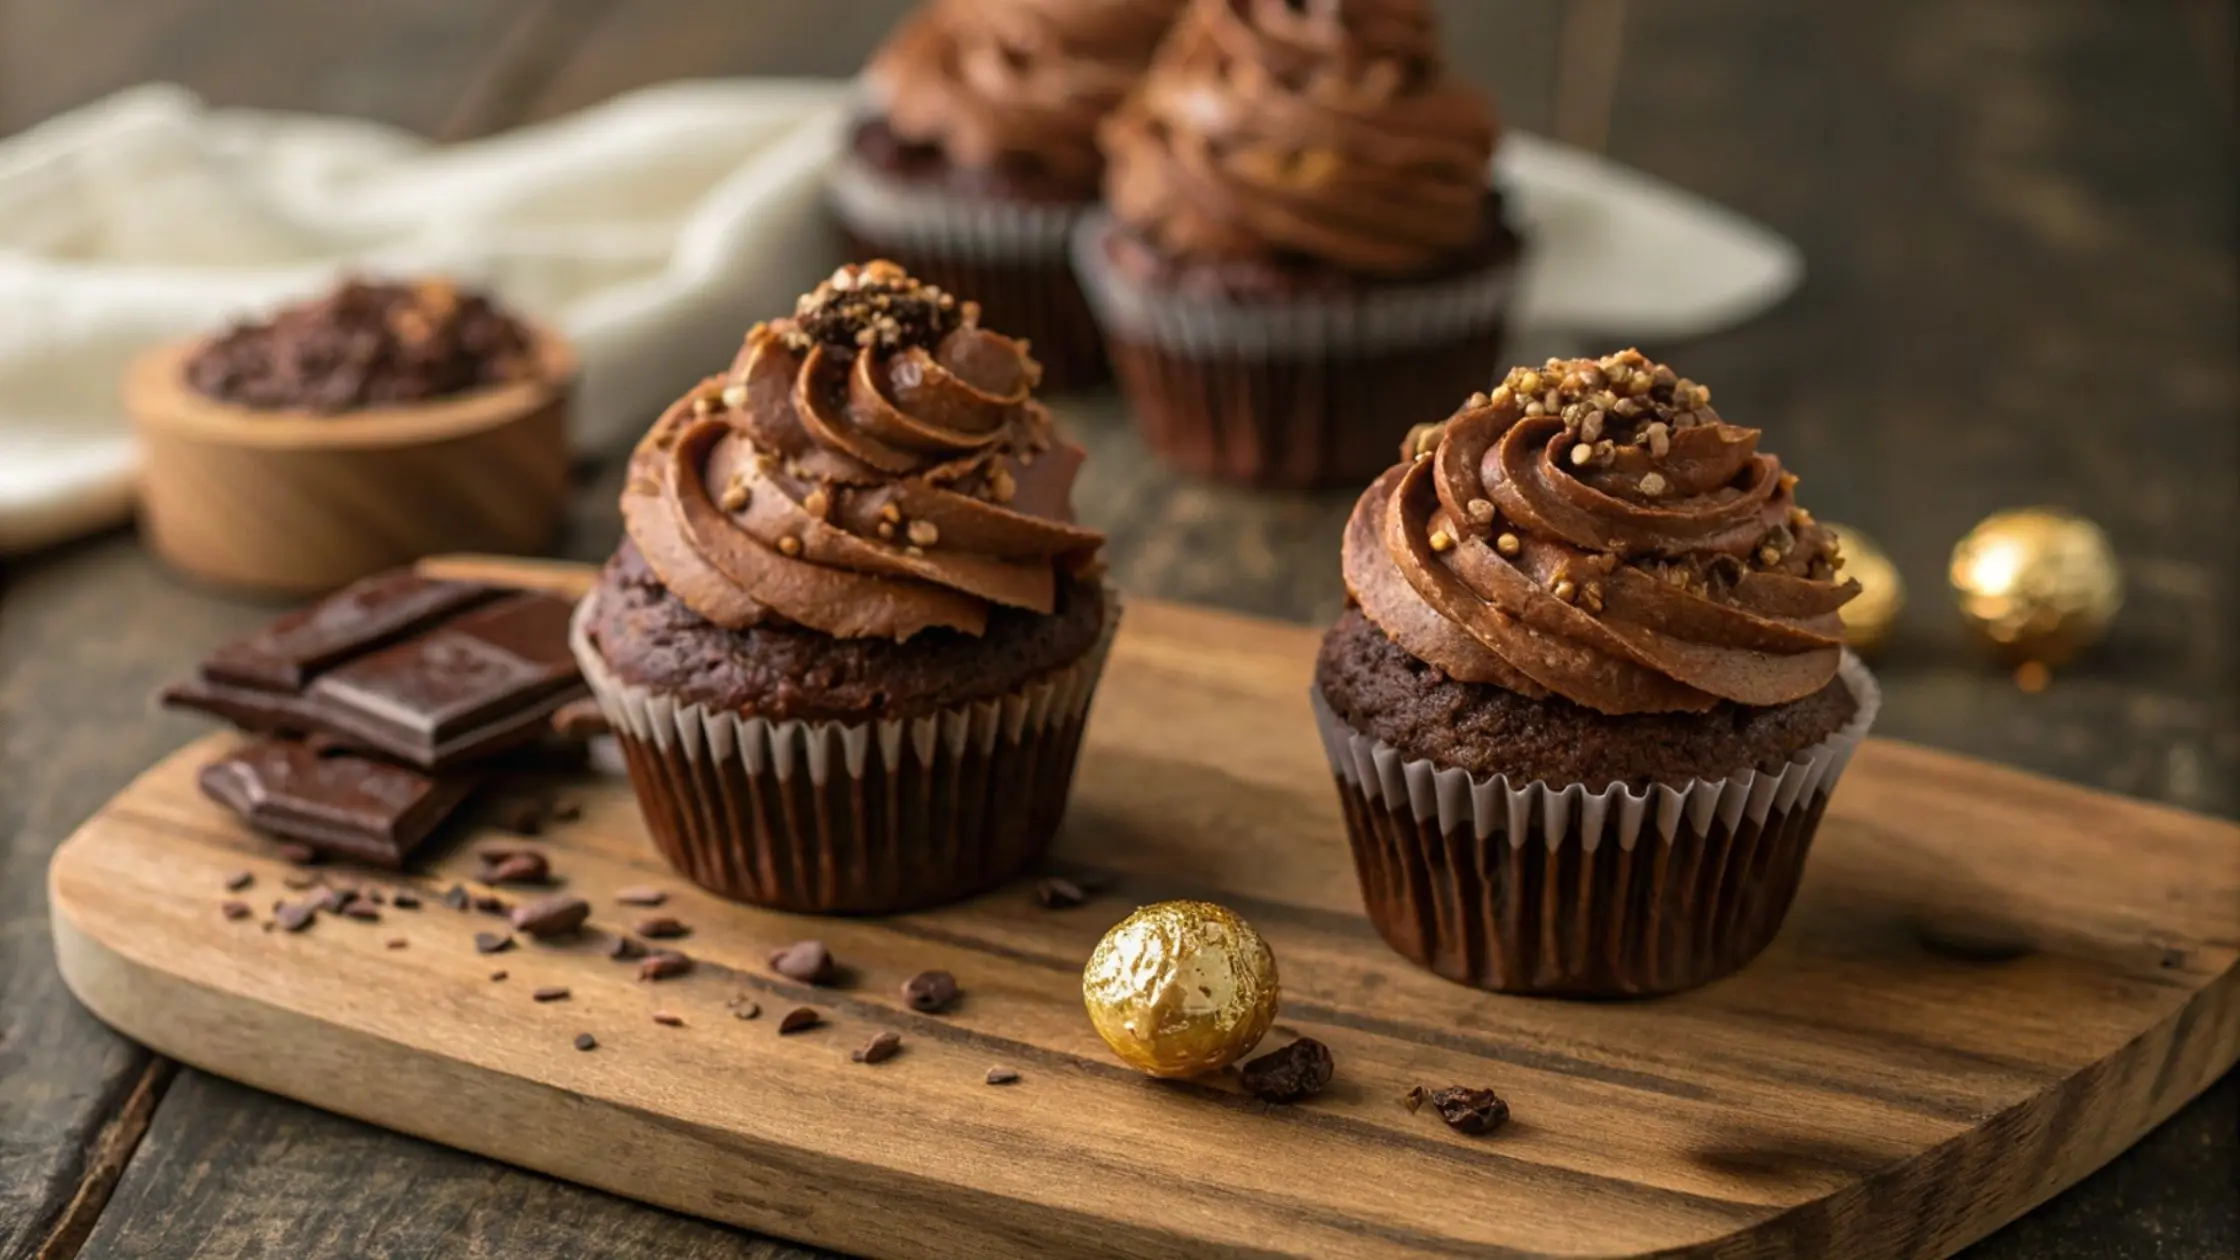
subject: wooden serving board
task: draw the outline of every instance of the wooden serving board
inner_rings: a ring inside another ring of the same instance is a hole
[[[1826,1256],[1941,1256],[1992,1230],[2101,1164],[2201,1090],[2240,1056],[2240,828],[1899,744],[1871,741],[1835,796],[1789,926],[1764,958],[1739,977],[1676,999],[1595,1004],[1493,997],[1437,980],[1389,953],[1362,920],[1334,794],[1304,703],[1315,632],[1135,600],[1100,694],[1061,851],[1066,866],[1110,874],[1109,890],[1072,911],[1040,909],[1021,884],[944,911],[885,920],[813,921],[734,906],[688,888],[649,849],[626,784],[591,780],[569,790],[585,811],[543,839],[568,887],[593,900],[595,926],[625,926],[640,914],[611,899],[621,885],[668,886],[696,971],[651,984],[588,941],[478,957],[469,941],[498,921],[433,905],[366,924],[325,917],[300,935],[259,929],[289,867],[194,789],[194,774],[230,737],[199,742],[148,772],[60,848],[49,875],[59,963],[80,999],[118,1029],[190,1064],[368,1121],[689,1213],[870,1256]],[[1298,1032],[1327,1041],[1339,1066],[1330,1091],[1299,1107],[1261,1105],[1225,1077],[1178,1085],[1141,1079],[1109,1058],[1080,1009],[1078,968],[1102,932],[1137,904],[1180,894],[1220,899],[1253,920],[1276,948],[1287,997],[1272,1047]],[[1491,1137],[1466,1138],[1400,1100],[1413,1084],[1494,1086],[1515,1119]],[[852,988],[813,991],[767,973],[768,949],[815,934],[855,972]],[[968,994],[952,1015],[911,1013],[895,991],[911,972],[948,967]],[[481,836],[465,838],[414,880],[434,890],[466,876]],[[223,919],[226,875],[252,869],[258,921]],[[883,1028],[906,1039],[901,1056],[874,1067],[849,1054]],[[804,1002],[827,1013],[827,1027],[781,1038],[775,1015]],[[762,1019],[735,1020],[725,1002],[742,991],[761,1002]],[[538,985],[568,985],[570,1001],[533,1003]],[[1017,1068],[1018,1084],[983,1083],[993,1065]]]

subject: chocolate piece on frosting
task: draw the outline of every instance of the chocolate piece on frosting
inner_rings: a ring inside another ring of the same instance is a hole
[[[1371,278],[1432,274],[1481,249],[1490,225],[1486,170],[1499,130],[1490,101],[1447,73],[1440,59],[1435,15],[1428,0],[1199,0],[1177,24],[1140,88],[1102,127],[1106,198],[1121,225],[1169,254],[1196,259],[1311,259]]]
[[[837,637],[905,639],[934,626],[981,635],[993,607],[1052,613],[1060,578],[1090,570],[1103,538],[1072,523],[1069,490],[1083,453],[1058,437],[1047,410],[1031,397],[1039,371],[1023,343],[978,327],[978,308],[913,279],[892,262],[845,267],[801,303],[795,317],[755,326],[729,372],[702,383],[659,418],[633,453],[621,503],[628,534],[661,584],[701,618],[728,629],[790,624]]]
[[[1476,395],[1448,421],[1410,433],[1402,459],[1363,494],[1347,526],[1342,560],[1350,597],[1396,644],[1460,682],[1495,684],[1529,696],[1558,695],[1604,713],[1706,711],[1723,699],[1756,706],[1783,704],[1820,692],[1836,674],[1843,639],[1837,610],[1858,588],[1836,580],[1837,541],[1793,501],[1796,479],[1757,447],[1758,431],[1726,423],[1711,407],[1708,390],[1631,350],[1597,360],[1557,360],[1513,371],[1493,393]]]
[[[433,278],[406,284],[350,280],[325,296],[281,311],[267,320],[239,325],[202,346],[185,364],[186,381],[195,391],[220,401],[254,409],[337,413],[361,408],[415,404],[530,377],[536,370],[530,335],[520,323],[486,297]]]

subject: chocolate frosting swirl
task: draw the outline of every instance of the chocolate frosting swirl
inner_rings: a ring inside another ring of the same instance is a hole
[[[791,623],[840,637],[905,639],[932,626],[981,634],[994,604],[1050,613],[1059,576],[1090,573],[1103,537],[1071,523],[1070,489],[1083,452],[1058,438],[1047,410],[1030,396],[1040,372],[1023,343],[977,327],[977,307],[912,279],[891,262],[845,267],[799,303],[795,316],[754,327],[729,372],[701,383],[658,420],[633,453],[621,506],[628,532],[663,585],[703,618],[728,628]]]
[[[1058,180],[1093,189],[1103,163],[1095,141],[1097,123],[1131,90],[1185,0],[934,0],[907,21],[876,54],[867,71],[868,84],[893,131],[909,142],[937,145],[958,166],[986,169],[1007,160],[1030,160]]]
[[[1793,501],[1796,479],[1757,447],[1759,432],[1727,423],[1709,406],[1709,391],[1631,350],[1599,360],[1551,360],[1539,369],[1517,369],[1490,395],[1476,395],[1450,419],[1411,434],[1400,465],[1382,475],[1359,500],[1347,526],[1342,559],[1349,594],[1366,616],[1409,653],[1463,682],[1490,683],[1534,697],[1556,695],[1605,713],[1708,710],[1722,700],[1768,707],[1820,691],[1837,673],[1843,633],[1836,609],[1859,591],[1856,582],[1837,582],[1838,540]]]
[[[1491,102],[1447,74],[1439,58],[1435,18],[1426,0],[1197,0],[1162,49],[1142,87],[1104,126],[1107,199],[1119,220],[1173,254],[1199,257],[1310,258],[1373,277],[1403,277],[1432,271],[1476,246],[1485,230],[1488,161],[1498,140]]]

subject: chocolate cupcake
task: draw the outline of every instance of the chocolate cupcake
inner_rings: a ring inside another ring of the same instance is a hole
[[[1032,391],[1038,371],[1023,344],[979,327],[977,309],[885,262],[843,268],[785,318],[754,327],[729,372],[703,382],[663,413],[633,453],[621,502],[628,537],[577,612],[574,642],[579,661],[617,735],[652,839],[681,874],[727,897],[807,913],[887,913],[951,901],[1005,880],[1043,854],[1062,816],[1084,721],[1119,609],[1097,578],[1101,537],[1072,523],[1068,495],[1083,453],[1060,438]]]
[[[991,323],[1028,340],[1052,391],[1099,383],[1109,375],[1101,339],[1067,259],[1069,232],[1097,202],[1103,162],[1094,138],[1097,124],[1134,86],[1184,0],[932,0],[903,24],[875,56],[865,75],[869,106],[831,178],[832,203],[858,255],[892,257],[929,283],[976,296]]]
[[[1734,972],[1764,949],[1785,917],[1828,795],[1880,703],[1872,677],[1843,650],[1838,608],[1852,596],[1835,538],[1794,502],[1795,477],[1757,448],[1759,432],[1727,423],[1709,406],[1709,391],[1632,351],[1517,370],[1444,422],[1411,433],[1402,458],[1365,491],[1348,523],[1342,557],[1351,606],[1320,650],[1312,701],[1335,772],[1369,916],[1394,949],[1451,980],[1507,992],[1608,996],[1684,990]]]
[[[1301,5],[1280,0],[1197,0],[1164,46],[1139,92],[1103,126],[1109,211],[1076,229],[1075,261],[1104,329],[1116,371],[1151,448],[1181,470],[1249,485],[1289,487],[1364,483],[1384,467],[1410,416],[1434,415],[1488,382],[1498,349],[1519,245],[1487,176],[1499,129],[1490,102],[1446,73],[1427,0],[1355,0]]]

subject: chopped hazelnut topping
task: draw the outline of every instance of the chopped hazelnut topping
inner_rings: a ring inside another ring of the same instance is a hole
[[[1557,599],[1567,602],[1572,601],[1576,593],[1576,586],[1569,578],[1557,580],[1552,588],[1552,593]]]
[[[1496,537],[1495,546],[1498,553],[1507,557],[1513,557],[1519,554],[1521,547],[1521,541],[1515,533],[1505,532]]]
[[[1656,497],[1663,495],[1668,489],[1667,480],[1660,474],[1653,471],[1643,475],[1639,483],[1639,492],[1645,496]]]
[[[998,503],[1009,503],[1016,494],[1016,480],[1007,468],[998,465],[991,472],[988,479],[988,493],[991,500]]]
[[[712,413],[713,406],[711,400],[708,396],[702,395],[694,398],[691,405],[693,413],[697,416],[706,416]]]
[[[797,557],[802,553],[803,545],[799,538],[791,535],[780,537],[778,544],[778,550],[787,557]]]
[[[875,526],[875,532],[880,539],[890,540],[895,537],[895,528],[892,523],[885,521],[878,521]]]
[[[734,479],[724,489],[719,503],[724,511],[735,513],[745,508],[751,500],[751,490],[749,484],[743,479]]]
[[[1472,498],[1466,505],[1467,514],[1473,523],[1482,526],[1491,524],[1497,517],[1496,506],[1490,501],[1483,498]]]
[[[1595,452],[1593,446],[1586,442],[1580,442],[1571,449],[1570,456],[1570,463],[1575,467],[1584,467],[1592,462]]]
[[[1471,409],[1483,408],[1489,405],[1490,397],[1485,391],[1475,391],[1469,397],[1465,406]]]
[[[894,525],[899,525],[903,519],[898,505],[890,500],[881,507],[879,515],[881,521]]]
[[[1662,460],[1669,454],[1671,444],[1669,427],[1663,422],[1653,422],[1644,427],[1644,441],[1653,459]]]
[[[1757,556],[1761,564],[1770,567],[1779,563],[1782,553],[1772,546],[1766,546],[1759,549]]]
[[[825,490],[819,488],[810,491],[802,500],[802,508],[811,516],[821,520],[827,517],[830,507],[830,497]]]
[[[720,398],[725,407],[733,409],[743,408],[747,404],[748,393],[744,384],[730,384],[721,391]]]
[[[935,545],[940,537],[938,527],[931,521],[920,519],[909,522],[907,536],[913,544],[921,548]]]
[[[1455,544],[1455,538],[1443,528],[1433,530],[1429,536],[1428,542],[1432,550],[1436,553],[1443,553],[1452,549]]]

